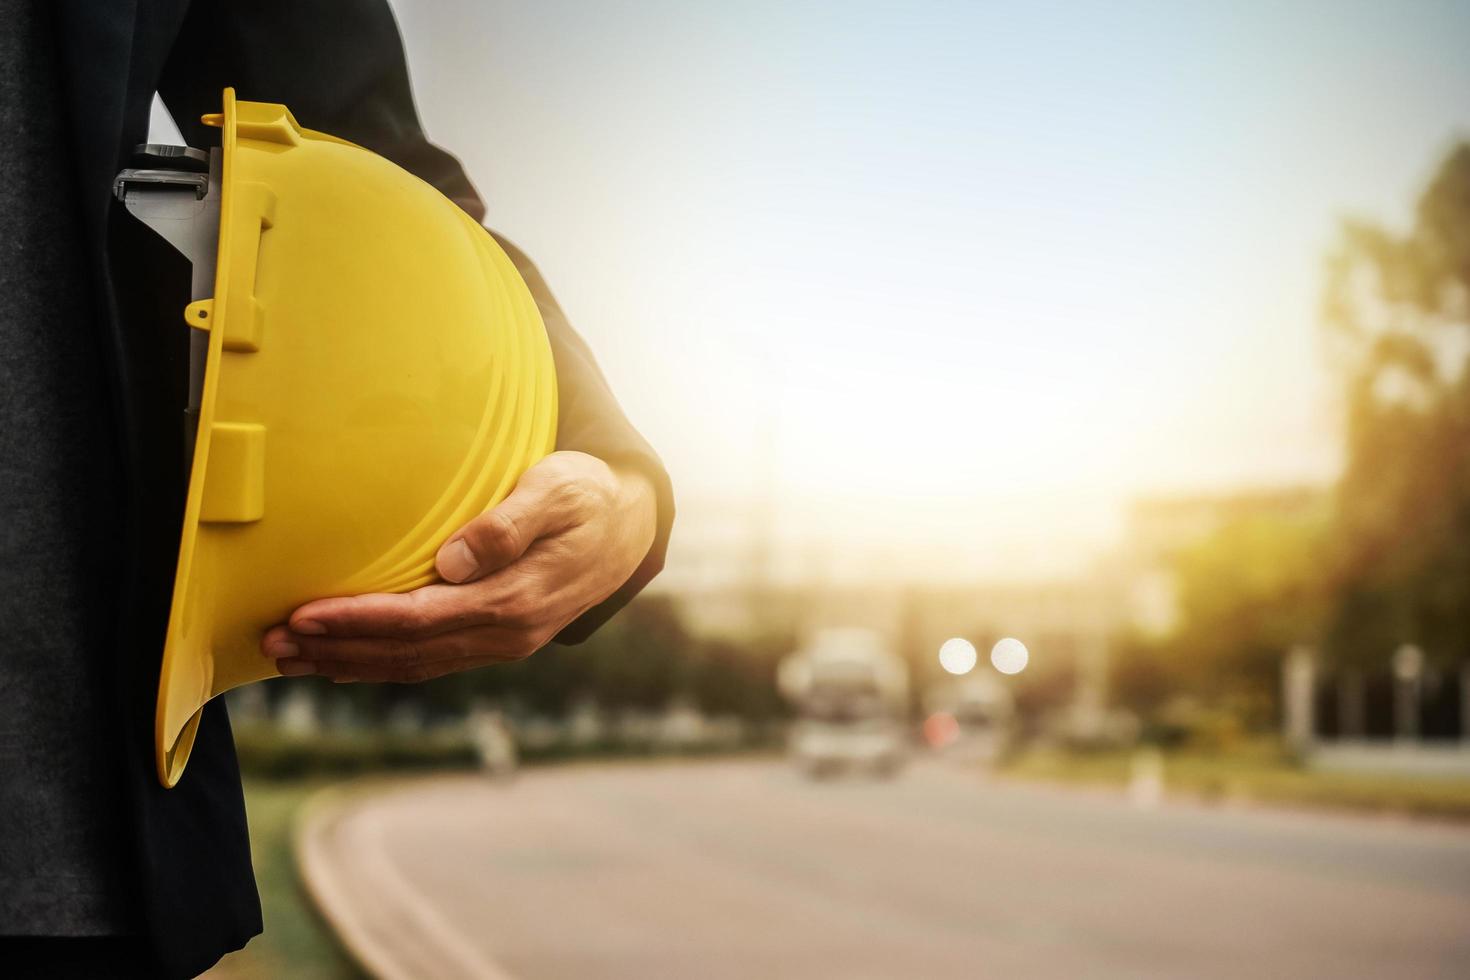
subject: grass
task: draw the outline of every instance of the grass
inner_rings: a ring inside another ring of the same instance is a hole
[[[463,733],[450,731],[405,734],[382,730],[293,734],[268,726],[241,725],[235,732],[237,754],[243,771],[247,774],[247,791],[251,785],[269,786],[271,780],[284,787],[298,782],[322,784],[329,778],[403,770],[422,770],[451,768],[474,769],[476,761],[475,750]]]
[[[1215,753],[1183,749],[1162,754],[1163,779],[1166,792],[1209,801],[1252,802],[1470,821],[1470,780],[1389,774],[1317,772],[1302,767],[1272,743],[1260,743]],[[1133,770],[1133,753],[1122,751],[1075,752],[1058,749],[1035,748],[1023,751],[1007,761],[1002,771],[1011,777],[1103,787],[1125,787]]]
[[[226,957],[208,976],[214,980],[290,977],[294,980],[350,980],[364,976],[343,953],[298,884],[292,850],[293,821],[302,804],[313,793],[331,783],[330,779],[273,780],[246,778],[245,789],[254,864],[263,907],[265,932],[251,941],[245,949]]]

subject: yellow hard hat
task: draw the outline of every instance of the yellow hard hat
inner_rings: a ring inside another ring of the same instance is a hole
[[[505,497],[525,469],[554,448],[557,397],[551,349],[533,298],[510,260],[488,233],[432,187],[385,159],[354,144],[300,127],[284,105],[237,101],[227,88],[221,113],[203,119],[222,128],[222,147],[212,153],[150,147],[152,166],[123,171],[114,188],[130,209],[194,261],[196,297],[183,312],[196,342],[190,406],[196,424],[185,515],[158,695],[155,732],[158,779],[174,786],[186,766],[204,703],[225,691],[279,674],[257,648],[262,633],[305,601],[326,596],[410,590],[435,580],[434,555],[452,532]]]

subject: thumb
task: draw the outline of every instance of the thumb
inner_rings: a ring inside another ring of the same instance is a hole
[[[544,490],[519,485],[503,502],[466,524],[441,547],[436,556],[436,570],[449,583],[463,583],[474,581],[518,559],[534,541],[550,529]]]

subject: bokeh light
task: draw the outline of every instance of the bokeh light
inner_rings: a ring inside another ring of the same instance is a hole
[[[953,675],[963,675],[969,673],[975,666],[979,657],[973,643],[958,637],[946,640],[941,646],[939,652],[939,661],[944,670]]]
[[[1029,653],[1026,646],[1018,639],[1008,637],[1002,639],[995,644],[991,652],[991,661],[996,670],[1009,675],[1017,674],[1026,668],[1029,660]]]
[[[960,733],[960,725],[952,713],[940,711],[930,715],[923,723],[923,736],[927,745],[935,749],[941,749],[953,744],[958,740]]]

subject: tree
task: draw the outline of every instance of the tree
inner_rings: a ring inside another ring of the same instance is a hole
[[[1282,652],[1299,642],[1318,644],[1333,664],[1382,670],[1395,647],[1413,641],[1442,667],[1463,661],[1470,650],[1470,300],[1470,143],[1449,151],[1419,201],[1411,227],[1401,235],[1361,220],[1345,222],[1329,260],[1323,320],[1344,410],[1345,466],[1326,514],[1299,520],[1261,517],[1236,520],[1176,558],[1180,625],[1165,638],[1123,637],[1113,661],[1113,690],[1123,703],[1148,716],[1179,694],[1213,705],[1231,702],[1255,724],[1271,721]]]
[[[1449,152],[1419,201],[1412,226],[1402,235],[1365,222],[1346,222],[1330,262],[1324,309],[1330,350],[1343,395],[1347,449],[1345,469],[1337,490],[1333,548],[1328,560],[1331,599],[1324,639],[1328,653],[1340,663],[1379,666],[1398,643],[1415,641],[1440,663],[1462,660],[1470,646],[1470,371],[1470,151],[1463,142]]]
[[[1121,703],[1147,717],[1181,694],[1218,707],[1228,703],[1251,725],[1272,725],[1282,651],[1296,644],[1315,641],[1321,632],[1327,600],[1321,566],[1328,526],[1325,513],[1308,513],[1293,516],[1255,515],[1231,521],[1200,542],[1180,552],[1173,561],[1179,613],[1177,627],[1163,638],[1121,637],[1113,658],[1111,686]]]

